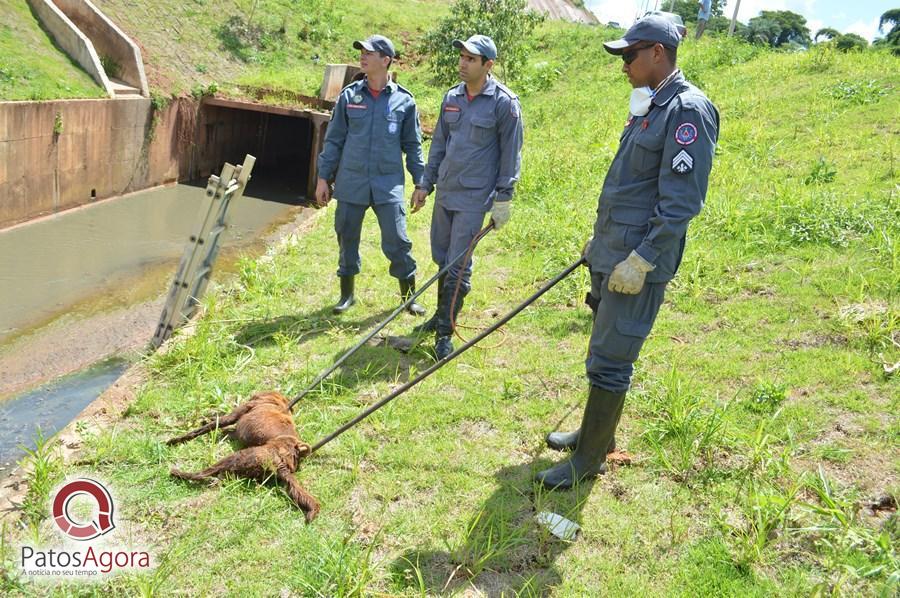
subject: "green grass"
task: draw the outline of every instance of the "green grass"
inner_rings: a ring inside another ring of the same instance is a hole
[[[413,44],[433,21],[448,10],[446,3],[435,0],[381,0],[375,5],[368,2],[342,2],[338,0],[195,0],[186,1],[166,0],[150,3],[134,3],[115,0],[99,0],[96,4],[131,36],[140,40],[151,86],[164,93],[183,93],[215,82],[218,88],[232,94],[241,95],[241,84],[280,91],[284,90],[315,96],[319,90],[325,65],[329,63],[358,63],[358,52],[352,48],[352,41],[379,32],[389,33],[400,55],[394,67],[404,85],[420,61]]]
[[[105,97],[105,93],[81,67],[71,61],[63,51],[56,47],[31,11],[27,2],[8,0],[0,0],[0,13],[3,17],[0,27],[0,100],[49,100],[53,99]]]
[[[617,437],[637,461],[568,493],[539,492],[530,475],[559,458],[541,445],[545,432],[578,424],[586,392],[582,365],[591,316],[581,303],[589,276],[581,269],[485,342],[488,349],[473,349],[302,464],[298,478],[324,505],[319,518],[308,527],[278,487],[230,479],[212,488],[170,479],[169,467],[201,468],[233,450],[226,440],[210,436],[170,449],[162,441],[266,388],[295,394],[397,304],[397,290],[381,252],[374,218],[365,221],[358,305],[342,318],[329,314],[336,295],[333,208],[318,214],[312,230],[266,259],[243,262],[236,280],[208,295],[196,333],[149,360],[150,379],[117,427],[87,438],[82,468],[111,483],[121,514],[153,538],[163,565],[153,577],[120,576],[90,590],[104,593],[362,595],[463,595],[474,588],[488,595],[892,595],[898,588],[900,529],[896,513],[869,514],[863,506],[881,494],[899,495],[900,389],[884,368],[899,361],[900,216],[895,165],[900,105],[898,59],[879,54],[774,53],[711,37],[680,51],[685,71],[703,85],[722,113],[722,132],[705,209],[691,226],[687,253],[640,360]],[[628,86],[616,62],[599,47],[609,30],[550,23],[541,27],[522,95],[526,134],[522,173],[511,225],[481,242],[474,281],[461,324],[485,327],[576,258],[595,218],[596,200],[626,117]],[[314,442],[432,363],[427,344],[407,356],[382,346],[365,348],[297,408],[300,437]],[[573,543],[556,542],[533,519],[545,509],[579,522],[583,534]],[[422,280],[436,271],[428,259],[428,209],[408,219]],[[435,109],[441,93],[421,70],[407,77],[427,111]],[[405,335],[415,321],[404,314],[387,332]],[[61,594],[80,589],[63,587],[37,590]]]

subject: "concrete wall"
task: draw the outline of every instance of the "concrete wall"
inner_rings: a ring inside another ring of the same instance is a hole
[[[110,97],[114,96],[113,88],[101,65],[99,57],[92,43],[57,6],[48,0],[28,0],[29,4],[40,19],[42,24],[50,33],[56,43],[92,77],[100,86],[104,88]]]
[[[110,59],[119,66],[119,73],[106,72],[107,77],[116,78],[139,90],[144,97],[149,97],[149,92],[140,51],[130,38],[88,0],[53,0],[54,4],[90,39],[98,55]]]
[[[0,227],[124,193],[178,180],[186,176],[188,167],[183,157],[189,154],[194,133],[198,103],[187,99],[179,100],[155,115],[149,99],[134,98],[117,100],[75,100],[44,102],[0,102]]]
[[[549,18],[555,20],[562,20],[579,23],[592,24],[598,24],[599,22],[597,18],[589,9],[576,6],[571,0],[528,0],[528,7],[534,11],[544,13]]]

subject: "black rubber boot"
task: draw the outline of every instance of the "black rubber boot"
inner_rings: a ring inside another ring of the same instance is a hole
[[[340,288],[341,294],[339,302],[334,306],[332,310],[334,314],[341,314],[345,312],[355,303],[354,292],[354,276],[340,276]]]
[[[405,303],[416,292],[415,280],[414,276],[404,280],[399,280],[401,301]],[[407,306],[406,311],[411,314],[417,316],[424,316],[426,312],[424,308],[419,304],[414,301]]]
[[[433,316],[421,324],[416,326],[411,330],[415,334],[419,334],[435,332],[437,328],[438,313],[437,308]],[[446,275],[446,273],[445,275],[440,276],[437,282],[437,300],[439,306]]]
[[[454,347],[452,343],[452,337],[448,335],[437,337],[434,348],[436,359],[439,361],[444,359],[454,351]]]
[[[583,480],[606,472],[606,451],[613,439],[618,417],[624,404],[625,392],[615,393],[591,386],[584,413],[578,441],[574,452],[571,457],[546,470],[540,472],[535,475],[535,480],[548,489],[567,489]]]
[[[460,290],[452,307],[453,313],[451,317],[451,303],[453,300],[454,287],[450,285],[445,285],[439,297],[439,302],[436,314],[436,340],[434,349],[437,360],[441,360],[453,352],[454,348],[452,342],[453,324],[462,307],[464,300],[464,293]]]
[[[546,443],[549,448],[560,451],[569,451],[574,450],[577,446],[578,436],[581,430],[577,430],[570,432],[555,432],[549,433],[546,437]],[[614,435],[607,450],[607,453],[614,452],[617,446]]]

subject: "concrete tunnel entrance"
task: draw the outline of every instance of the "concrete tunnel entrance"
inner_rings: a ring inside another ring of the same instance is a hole
[[[207,97],[200,106],[188,178],[204,180],[211,174],[218,174],[223,163],[242,164],[245,154],[253,154],[257,159],[247,190],[255,197],[293,205],[304,204],[314,196],[317,158],[330,114],[322,111],[297,109],[256,103]]]

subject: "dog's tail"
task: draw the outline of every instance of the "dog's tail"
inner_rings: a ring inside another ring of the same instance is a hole
[[[195,473],[185,472],[173,467],[170,471],[170,475],[176,478],[193,481],[204,481],[210,478],[214,474],[208,470],[210,469]]]

